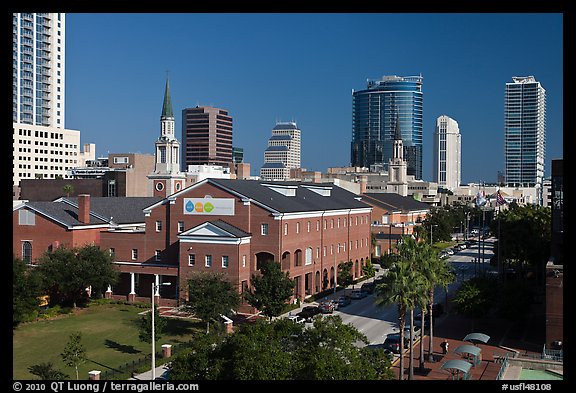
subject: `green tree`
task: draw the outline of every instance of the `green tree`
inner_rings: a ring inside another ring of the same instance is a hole
[[[365,265],[361,267],[364,275],[365,276],[369,278],[375,276],[375,272],[374,267],[370,259],[367,259]]]
[[[424,326],[424,313],[429,319],[429,324],[430,328],[429,335],[429,346],[428,350],[429,356],[429,360],[433,361],[433,317],[434,293],[437,286],[446,289],[450,283],[454,282],[455,276],[447,260],[438,257],[436,250],[432,247],[424,243],[422,246],[422,258],[418,267],[420,272],[426,281],[428,289],[428,299],[422,303],[427,305],[428,309],[422,313],[422,322],[421,326]],[[422,365],[423,359],[420,360]],[[423,342],[420,343],[423,347]],[[423,354],[422,347],[421,354]]]
[[[463,283],[458,290],[453,300],[456,312],[465,316],[472,320],[472,330],[475,325],[475,320],[484,316],[488,313],[492,305],[496,303],[498,296],[498,290],[495,290],[498,286],[494,279],[484,278],[480,277],[471,279]]]
[[[188,286],[189,300],[185,303],[185,308],[192,312],[198,318],[207,324],[207,328],[206,333],[209,333],[210,322],[219,319],[222,315],[229,316],[231,312],[239,307],[241,299],[235,286],[228,280],[224,274],[208,272],[194,273],[188,281]]]
[[[82,343],[81,344],[82,335],[79,331],[71,334],[68,342],[64,350],[61,354],[61,356],[66,366],[75,368],[76,374],[76,379],[79,380],[78,367],[87,361],[86,350]]]
[[[74,193],[74,187],[70,184],[65,184],[62,189],[64,193],[65,193],[67,197],[70,197],[70,194]]]
[[[252,288],[243,294],[248,303],[260,311],[270,319],[281,314],[286,307],[286,303],[293,294],[295,283],[289,276],[289,272],[282,272],[280,263],[272,261],[265,261],[260,266],[260,274],[253,274],[251,280]]]
[[[193,339],[191,350],[183,354],[178,354],[171,363],[170,380],[218,380],[224,368],[223,364],[226,359],[222,359],[219,354],[221,342],[224,340],[215,334],[204,334]]]
[[[498,252],[502,261],[505,261],[508,267],[513,267],[523,274],[527,270],[533,270],[543,282],[545,262],[549,257],[551,237],[551,208],[531,204],[523,206],[512,204],[509,209],[501,210],[497,217],[491,224],[491,232],[498,236]]]
[[[411,310],[412,327],[413,325],[413,310],[416,304],[417,299],[420,295],[423,284],[423,278],[414,267],[418,250],[416,241],[410,236],[404,236],[401,243],[397,247],[398,251],[398,255],[393,265],[390,269],[386,277],[380,283],[376,285],[376,304],[380,305],[391,304],[396,304],[398,308],[401,347],[402,347],[399,364],[400,368],[399,379],[404,379],[404,358],[403,353],[404,333],[406,318],[406,313]]]
[[[151,344],[152,342],[152,311],[142,315],[138,321],[139,335],[139,341]],[[154,332],[155,342],[161,339],[163,335],[164,330],[167,324],[166,318],[160,316],[159,310],[156,306],[154,309]]]
[[[38,376],[40,380],[62,380],[69,379],[68,375],[58,370],[56,370],[51,362],[42,363],[28,367],[28,371],[32,374]]]
[[[35,269],[29,269],[23,261],[19,258],[13,257],[13,264],[13,330],[22,322],[28,320],[33,313],[38,310],[40,302],[39,298],[42,294],[41,289],[41,278]]]
[[[341,287],[345,288],[354,283],[352,272],[353,264],[352,260],[345,262],[341,262],[338,266],[337,282]]]
[[[51,304],[70,304],[76,307],[79,302],[86,299],[86,288],[91,286],[94,296],[101,296],[108,286],[117,283],[119,272],[113,263],[111,255],[107,252],[94,245],[87,245],[79,248],[72,248],[60,247],[53,251],[47,251],[40,257],[39,270],[43,278],[44,286],[49,295]]]

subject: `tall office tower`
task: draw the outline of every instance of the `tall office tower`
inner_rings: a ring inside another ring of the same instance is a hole
[[[182,158],[182,162],[184,166],[184,171],[190,165],[202,165],[206,164],[227,166],[233,162],[232,153],[233,148],[232,144],[233,140],[233,120],[226,110],[210,107],[197,107],[193,108],[187,108],[182,111],[182,141],[183,145]]]
[[[452,191],[461,185],[461,136],[458,124],[455,120],[445,115],[437,117],[434,136],[433,165],[433,181],[442,187]]]
[[[366,90],[352,91],[353,104],[352,112],[351,166],[369,167],[375,164],[380,164],[386,168],[389,162],[393,157],[393,147],[396,117],[398,114],[402,133],[402,137],[404,148],[404,156],[407,161],[408,175],[412,175],[417,179],[422,179],[422,168],[423,136],[422,117],[423,109],[422,76],[410,76],[406,77],[392,76],[385,76],[380,80],[368,80]]]
[[[546,95],[545,90],[533,76],[526,77],[513,77],[513,82],[506,83],[505,96],[505,181],[507,186],[534,187],[541,188],[544,176]],[[541,192],[538,199],[541,203]]]
[[[301,167],[301,131],[295,122],[278,122],[272,130],[272,135],[268,142],[268,147],[264,154],[264,163],[260,171],[261,178],[271,180],[286,180],[290,178],[290,169]]]
[[[166,80],[164,97],[160,121],[160,135],[155,144],[155,163],[153,172],[148,175],[154,196],[166,197],[184,188],[185,182],[185,174],[180,171],[180,165],[179,161],[180,155],[180,143],[174,134],[175,123],[168,79]]]
[[[13,186],[18,187],[21,179],[42,178],[47,179],[59,177],[70,178],[68,170],[77,166],[80,152],[80,131],[65,129],[65,13],[13,13]]]

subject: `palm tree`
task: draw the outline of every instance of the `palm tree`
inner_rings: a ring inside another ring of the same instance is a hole
[[[455,277],[447,261],[447,260],[438,257],[437,252],[428,244],[424,243],[422,247],[423,258],[421,264],[419,265],[420,271],[427,283],[428,298],[426,302],[428,309],[426,313],[429,320],[429,337],[430,335],[428,353],[429,351],[429,361],[433,361],[433,316],[434,294],[435,287],[439,286],[446,289],[448,285],[454,281]],[[421,315],[424,316],[424,311]],[[422,322],[422,327],[425,325]]]
[[[404,236],[401,243],[397,246],[398,252],[395,257],[393,264],[383,282],[377,285],[377,305],[392,304],[397,304],[400,333],[400,368],[399,379],[403,381],[404,369],[404,334],[406,314],[409,309],[411,312],[411,326],[413,326],[413,310],[422,287],[422,279],[418,272],[414,267],[414,264],[417,259],[418,245],[414,238],[410,236]],[[411,327],[410,366],[412,369],[412,354],[413,332]],[[414,376],[410,370],[410,377]]]

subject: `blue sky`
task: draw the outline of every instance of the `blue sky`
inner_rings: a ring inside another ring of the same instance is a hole
[[[550,175],[551,159],[563,157],[563,16],[559,13],[426,13],[422,14],[304,13],[175,14],[161,13],[67,13],[66,18],[66,128],[81,130],[81,143],[95,143],[98,157],[111,153],[154,153],[154,143],[160,132],[160,119],[166,74],[169,70],[177,136],[180,140],[182,109],[199,105],[213,106],[228,110],[233,119],[234,146],[242,147],[253,176],[258,174],[272,129],[277,121],[296,121],[302,132],[302,166],[308,169],[325,172],[328,167],[350,165],[352,90],[365,89],[367,79],[378,79],[385,75],[423,75],[424,134],[423,180],[432,180],[432,152],[435,121],[443,113],[458,121],[462,138],[462,182],[496,182],[498,171],[504,171],[504,88],[513,76],[534,76],[547,91],[547,115],[545,172]]]

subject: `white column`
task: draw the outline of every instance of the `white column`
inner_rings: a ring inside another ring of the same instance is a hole
[[[130,273],[131,281],[131,289],[130,294],[135,295],[135,273]]]
[[[159,279],[159,275],[157,274],[155,274],[155,291],[154,295],[156,296],[160,296],[159,291],[159,285],[160,287]]]

